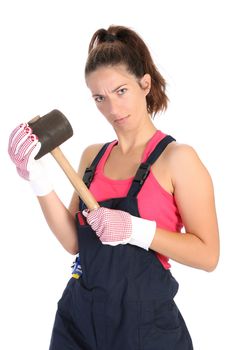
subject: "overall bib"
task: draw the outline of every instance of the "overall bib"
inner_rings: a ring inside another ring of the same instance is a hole
[[[80,212],[76,214],[80,257],[82,269],[82,274],[79,279],[71,278],[59,301],[49,350],[192,350],[193,348],[190,336],[184,321],[173,299],[178,290],[178,284],[171,274],[170,270],[166,270],[158,259],[154,251],[148,251],[130,244],[114,246],[103,245],[96,234],[86,222],[81,212],[85,207],[84,203],[80,200]],[[100,206],[127,211],[132,215],[140,217],[137,201],[137,196],[145,181],[152,165],[170,142],[175,140],[170,136],[166,136],[158,144],[145,162],[140,165],[126,197],[109,199],[105,201],[99,202]],[[94,175],[96,166],[107,148],[107,143],[95,158],[91,166],[87,168],[84,177],[84,181],[89,188]]]

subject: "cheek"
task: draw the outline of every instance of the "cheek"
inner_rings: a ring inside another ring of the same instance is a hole
[[[108,114],[109,114],[107,110],[107,106],[104,104],[96,104],[96,107],[101,114],[108,120]]]
[[[100,105],[96,105],[96,106],[100,113],[104,115],[105,117],[107,113],[107,110],[106,105],[102,104],[98,104]]]
[[[129,101],[128,106],[132,111],[136,112],[140,110],[142,105],[142,100],[143,102],[141,95],[136,95],[136,93],[134,97],[133,95],[132,97]]]

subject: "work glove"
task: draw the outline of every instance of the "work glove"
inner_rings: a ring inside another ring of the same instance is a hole
[[[43,196],[51,192],[53,188],[50,182],[46,173],[46,167],[42,159],[36,160],[34,159],[38,153],[41,147],[41,143],[39,141],[37,136],[32,133],[32,129],[29,127],[27,123],[22,123],[13,130],[9,137],[8,152],[11,159],[15,165],[17,171],[20,176],[29,182],[34,192],[38,196]]]
[[[114,246],[121,244],[126,244],[128,243],[142,248],[148,250],[154,237],[156,229],[156,222],[141,218],[133,216],[127,212],[119,210],[104,208],[106,207],[101,207],[91,211],[87,210],[83,210],[83,214],[86,218],[87,222],[96,233],[99,238],[103,244]]]

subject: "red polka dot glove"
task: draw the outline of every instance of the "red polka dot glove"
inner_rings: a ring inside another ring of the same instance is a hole
[[[42,159],[36,160],[34,158],[38,153],[41,147],[41,144],[38,140],[37,136],[32,133],[32,129],[26,123],[22,123],[17,127],[13,130],[9,138],[8,153],[11,159],[15,165],[18,173],[24,179],[29,181],[34,192],[38,196],[43,196],[49,193],[53,190],[51,183],[48,179],[48,175],[46,174],[45,165]]]
[[[100,240],[104,244],[115,246],[119,244],[127,244],[127,243],[138,246],[144,249],[148,250],[153,239],[155,234],[156,228],[156,222],[148,220],[133,216],[127,212],[119,210],[111,209],[101,207],[92,211],[84,210],[83,214],[86,218],[88,223],[96,233]]]

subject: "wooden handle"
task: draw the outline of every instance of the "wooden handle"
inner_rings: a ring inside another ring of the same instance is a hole
[[[96,200],[83,181],[76,172],[71,165],[64,155],[59,147],[56,147],[55,149],[51,151],[52,156],[53,156],[69,179],[75,190],[76,190],[80,197],[86,205],[88,209],[92,210],[98,208],[99,206],[98,202]]]

